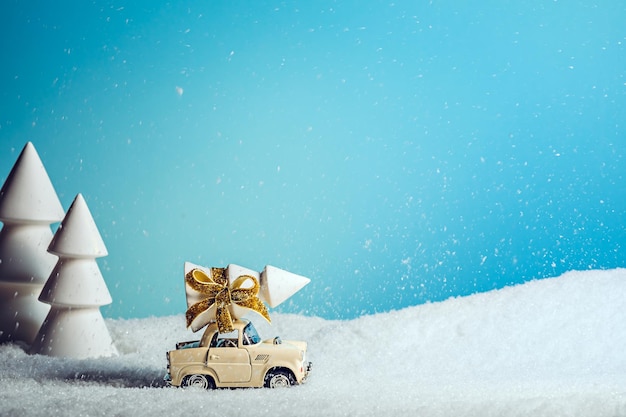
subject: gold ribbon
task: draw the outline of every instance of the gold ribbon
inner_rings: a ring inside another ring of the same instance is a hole
[[[259,286],[257,279],[249,275],[240,275],[229,287],[229,281],[226,275],[226,268],[211,268],[211,277],[203,271],[196,268],[188,272],[185,276],[186,283],[194,290],[205,297],[201,300],[189,307],[186,314],[188,328],[198,315],[215,305],[216,309],[216,319],[219,332],[226,333],[233,330],[233,323],[229,308],[232,304],[251,309],[262,315],[270,323],[269,314],[266,305],[258,298]],[[242,288],[243,284],[249,280],[253,283],[252,287]]]

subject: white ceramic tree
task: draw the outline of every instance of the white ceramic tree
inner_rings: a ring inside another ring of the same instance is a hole
[[[37,299],[47,278],[54,267],[57,257],[46,250],[53,236],[50,225],[61,221],[64,215],[64,211],[47,173],[33,144],[28,142],[23,149],[0,191],[0,220],[4,223],[0,235],[0,342],[19,341],[31,344],[50,307]]]
[[[78,193],[51,242],[48,251],[59,256],[59,259],[41,293],[39,300],[52,306],[31,347],[31,353],[77,358],[87,358],[118,355],[99,308],[112,302],[111,297],[96,261],[98,257],[106,256],[108,253],[92,216],[82,195]]]

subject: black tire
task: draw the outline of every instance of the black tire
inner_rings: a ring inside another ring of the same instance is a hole
[[[201,374],[191,374],[193,375],[188,375],[184,377],[181,383],[181,387],[195,387],[205,389],[215,389],[215,384],[213,378],[209,376]]]
[[[289,370],[283,369],[272,369],[266,374],[265,381],[265,387],[270,388],[278,388],[289,387],[295,385],[296,381],[293,375]]]

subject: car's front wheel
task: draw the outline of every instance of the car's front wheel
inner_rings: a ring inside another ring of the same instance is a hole
[[[274,388],[289,387],[295,384],[295,379],[290,371],[283,369],[275,369],[268,372],[265,378],[265,387],[270,388]]]
[[[215,389],[215,384],[212,378],[208,376],[201,374],[191,374],[193,375],[188,375],[184,377],[182,381],[181,386],[186,387],[195,387],[205,389]]]

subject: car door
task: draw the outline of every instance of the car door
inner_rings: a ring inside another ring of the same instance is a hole
[[[232,332],[221,334],[216,333],[215,340],[211,342],[207,357],[207,366],[213,369],[217,375],[220,383],[241,383],[250,381],[251,377],[251,366],[248,351],[239,347],[239,333],[237,329]]]

